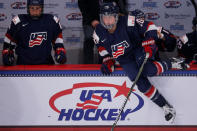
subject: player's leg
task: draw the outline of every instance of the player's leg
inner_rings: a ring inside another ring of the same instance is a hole
[[[148,76],[154,76],[159,75],[164,72],[170,69],[176,69],[180,70],[189,68],[189,65],[185,64],[183,59],[171,58],[169,60],[161,61],[149,60],[146,64],[144,68],[144,70],[143,75]]]
[[[173,58],[165,59],[167,60],[156,61],[154,57],[153,57],[149,59],[148,60],[145,65],[144,68],[143,75],[146,76],[155,76],[160,74],[168,70],[169,69],[185,69],[189,68],[189,66],[185,64],[183,59]],[[145,52],[144,52],[143,48],[138,48],[134,50],[134,54],[135,60],[139,67],[142,64],[145,56]]]
[[[183,61],[184,60],[176,59],[169,59],[161,61],[157,61],[152,58],[150,59],[148,59],[148,60],[144,67],[143,74],[145,76],[155,76],[160,74],[168,70],[169,69],[173,68],[176,69],[184,69],[184,65],[182,65]],[[135,59],[138,66],[140,66],[142,63],[145,56],[144,52],[143,52],[140,48],[135,50]]]
[[[147,77],[142,76],[142,77],[138,83],[137,82],[138,88],[145,96],[146,96],[160,107],[164,110],[165,117],[166,121],[171,122],[169,123],[173,123],[174,119],[176,115],[175,109],[169,104],[162,94],[160,94],[160,92],[152,85],[151,84],[147,78]]]
[[[165,115],[165,119],[170,122],[173,122],[174,119],[176,114],[174,109],[159,92],[149,81],[147,78],[142,75],[141,75],[137,82],[138,90],[141,92],[156,104],[160,107],[163,108]],[[130,62],[120,63],[122,67],[127,74],[130,80],[133,81],[134,81],[135,78],[139,69],[136,63],[137,62],[131,61]]]

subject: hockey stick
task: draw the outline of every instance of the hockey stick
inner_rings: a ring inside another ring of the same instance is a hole
[[[149,53],[146,53],[146,56],[141,66],[135,79],[130,89],[124,102],[120,110],[119,109],[119,113],[116,119],[113,124],[112,129],[111,127],[111,131],[113,131],[118,122],[120,118],[121,114],[123,111],[126,105],[131,94],[133,89],[137,82],[141,74],[145,64],[147,62],[149,55]]]

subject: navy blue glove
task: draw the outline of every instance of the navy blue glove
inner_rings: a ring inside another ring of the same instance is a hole
[[[67,59],[66,54],[66,52],[64,48],[57,48],[55,52],[55,58],[56,62],[60,63],[58,64],[62,64],[66,63]]]
[[[106,75],[110,75],[114,70],[115,61],[112,57],[108,56],[104,58],[103,61],[102,65],[101,66],[101,72]]]
[[[2,53],[3,57],[2,55],[3,59],[3,64],[7,66],[10,66],[14,64],[14,60],[15,60],[14,56],[14,52],[11,50],[5,49],[5,51],[4,49]]]

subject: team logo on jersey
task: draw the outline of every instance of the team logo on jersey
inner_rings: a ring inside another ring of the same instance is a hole
[[[47,40],[47,32],[37,32],[35,33],[31,33],[29,44],[29,47],[32,47],[36,45],[41,45],[43,41],[43,40]]]
[[[127,41],[124,41],[118,44],[114,45],[111,46],[112,52],[112,54],[114,58],[118,58],[119,56],[124,55],[124,51],[126,47],[127,49],[129,47],[129,43],[128,45]]]

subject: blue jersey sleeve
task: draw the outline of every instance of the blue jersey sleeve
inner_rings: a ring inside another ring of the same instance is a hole
[[[23,20],[19,17],[21,16],[19,16],[18,15],[14,17],[11,22],[10,26],[7,31],[5,35],[4,41],[4,45],[3,49],[9,49],[7,48],[11,49],[15,48],[17,41],[18,38],[17,33],[19,31],[21,22]]]
[[[62,26],[61,26],[59,18],[55,16],[51,16],[53,20],[52,19],[53,23],[53,46],[55,50],[58,48],[64,48],[63,44],[64,44],[62,32]]]
[[[97,25],[97,26],[93,33],[93,39],[96,46],[98,50],[99,54],[101,57],[106,57],[104,56],[110,55],[106,48],[102,45],[104,44],[109,40],[106,39],[104,33],[105,35],[105,30],[100,29],[102,28],[101,25]]]
[[[158,28],[153,22],[147,21],[136,19],[136,26],[138,26],[139,31],[142,41],[142,43],[141,44],[145,51],[146,52],[150,54],[150,58],[157,52],[158,48],[156,44],[156,41],[159,39],[158,36],[157,32]]]

